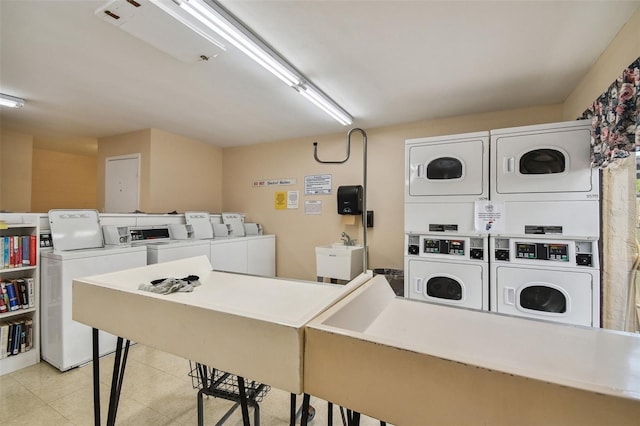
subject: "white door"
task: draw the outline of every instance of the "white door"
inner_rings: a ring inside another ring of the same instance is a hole
[[[587,326],[592,326],[593,296],[593,289],[595,277],[591,273],[556,270],[528,268],[520,266],[516,267],[497,267],[495,276],[496,286],[496,303],[495,310],[500,313],[526,317]]]
[[[590,130],[585,125],[581,128],[559,129],[555,131],[532,131],[519,134],[492,135],[491,146],[493,161],[492,167],[495,173],[495,190],[497,194],[540,193],[555,193],[590,192],[595,189],[592,180],[592,170],[590,166]]]
[[[105,174],[105,212],[112,213],[130,213],[139,209],[139,178],[140,154],[138,154],[116,157],[110,157],[106,159]]]
[[[488,287],[486,271],[481,264],[469,264],[454,262],[448,262],[437,260],[409,259],[405,268],[408,279],[408,298],[418,300],[424,300],[436,303],[479,309],[483,309],[483,300],[488,300],[487,291]]]
[[[415,201],[424,202],[424,197],[430,197],[439,196],[443,198],[438,201],[445,201],[457,196],[469,196],[473,198],[479,198],[489,196],[486,194],[488,175],[487,162],[485,158],[487,153],[488,137],[481,135],[476,137],[462,140],[446,140],[434,141],[430,138],[424,140],[429,142],[420,143],[418,139],[406,145],[406,184],[405,202]]]

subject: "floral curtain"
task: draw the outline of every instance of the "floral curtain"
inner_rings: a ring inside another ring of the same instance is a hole
[[[638,95],[640,88],[640,57],[630,64],[611,85],[582,115],[580,119],[590,119],[592,123],[591,148],[591,157],[592,167],[604,168],[616,159],[628,157],[640,144],[640,99]]]

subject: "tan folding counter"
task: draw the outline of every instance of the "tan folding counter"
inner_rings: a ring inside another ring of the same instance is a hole
[[[370,416],[401,426],[442,425],[520,425],[640,425],[640,336],[630,334],[537,321],[423,303],[396,297],[385,281],[378,275],[310,322],[306,328],[304,383],[305,392]]]

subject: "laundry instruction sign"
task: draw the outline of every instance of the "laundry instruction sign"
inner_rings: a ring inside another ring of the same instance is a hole
[[[477,232],[486,234],[491,233],[503,233],[505,229],[504,220],[505,207],[504,202],[497,202],[486,200],[476,201],[474,206],[475,228]]]
[[[325,174],[321,175],[311,175],[305,176],[304,183],[304,195],[327,195],[331,194],[332,176],[331,174]]]

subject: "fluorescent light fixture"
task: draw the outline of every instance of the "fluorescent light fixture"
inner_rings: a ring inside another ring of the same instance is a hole
[[[280,55],[263,41],[248,28],[229,13],[219,4],[213,0],[173,0],[186,12],[230,43],[259,64],[342,124],[347,126],[354,121],[351,116],[331,99],[311,83]],[[194,28],[193,24],[184,22],[185,17],[176,18],[174,11],[168,6],[160,6],[162,0],[153,0],[154,3],[196,32],[202,33]]]
[[[15,108],[19,108],[23,107],[25,102],[23,99],[8,95],[0,93],[0,106],[5,106]]]
[[[324,111],[333,118],[343,125],[350,125],[353,121],[351,116],[323,93],[318,89],[308,83],[304,84],[295,89],[304,97]]]
[[[181,14],[181,8],[174,8],[172,0],[150,0],[150,2],[196,33],[198,34],[222,50],[226,52],[226,46],[214,37],[213,37],[202,29],[195,25],[188,19],[190,17]]]

